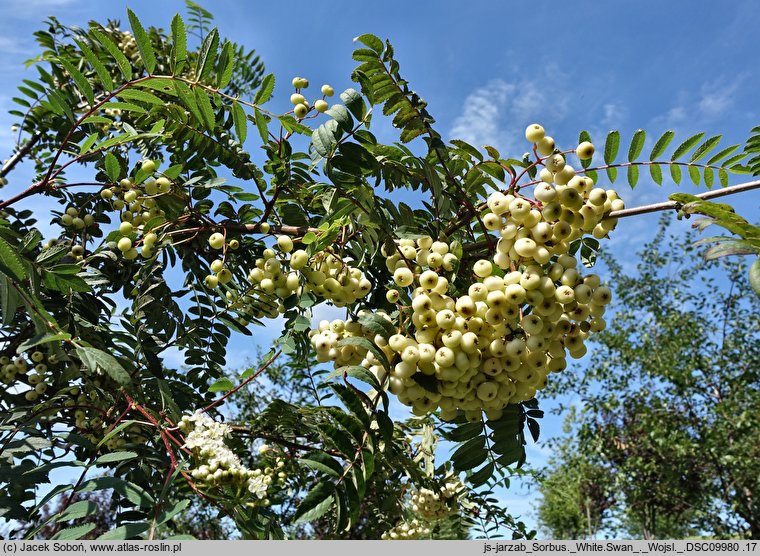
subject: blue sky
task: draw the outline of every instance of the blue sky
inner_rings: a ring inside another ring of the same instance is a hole
[[[351,85],[353,37],[368,31],[393,42],[403,75],[427,102],[441,133],[448,138],[462,138],[475,145],[492,144],[504,154],[517,157],[527,149],[522,130],[534,120],[543,124],[561,147],[572,148],[581,129],[588,129],[599,146],[608,129],[621,129],[625,147],[633,131],[641,126],[649,132],[646,154],[657,136],[667,129],[677,130],[676,142],[694,131],[725,135],[725,144],[743,143],[751,127],[760,124],[759,83],[755,38],[760,18],[760,4],[754,2],[639,1],[635,2],[514,2],[475,0],[466,3],[445,1],[327,2],[206,1],[200,3],[213,12],[222,35],[256,49],[270,71],[280,78],[276,93],[284,103],[291,76],[304,75],[315,84],[329,82],[339,91]],[[53,14],[66,24],[86,25],[88,20],[121,19],[125,28],[127,5],[147,24],[167,27],[175,11],[185,12],[183,1],[0,0],[4,16],[0,21],[0,158],[11,151],[10,117],[5,114],[20,78],[34,78],[33,70],[24,71],[23,61],[37,53],[32,34],[46,15]],[[609,245],[631,266],[635,265],[634,251],[654,235],[657,215],[623,220]],[[616,186],[629,207],[662,200],[676,188],[656,186],[644,171],[634,192],[622,181]],[[744,217],[757,222],[760,193],[756,191],[734,200]],[[240,366],[251,352],[246,340],[234,340],[230,350],[230,365]],[[530,501],[510,491],[504,499],[516,513],[529,513]],[[532,447],[531,460],[540,464],[547,455],[543,448]],[[26,169],[15,172],[10,188],[22,187]],[[559,430],[558,419],[546,419],[544,431]],[[683,191],[697,192],[691,184],[682,186]],[[258,337],[263,343],[273,336],[262,334]]]

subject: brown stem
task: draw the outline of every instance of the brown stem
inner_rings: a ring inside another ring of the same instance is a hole
[[[256,378],[272,364],[279,356],[282,352],[282,350],[278,350],[272,357],[261,366],[258,370],[236,387],[226,393],[203,409],[202,412],[207,412],[211,409],[219,404],[224,400],[248,384]]]
[[[36,132],[18,149],[3,166],[0,170],[0,177],[4,177],[13,170],[13,169],[32,149],[35,144],[39,141],[42,136],[42,132]]]
[[[611,212],[605,219],[612,218],[619,218],[655,212],[665,210],[677,210],[680,204],[674,201],[667,201],[658,203],[625,209]],[[760,188],[760,180],[753,181],[695,195],[697,197],[703,200],[708,200]]]

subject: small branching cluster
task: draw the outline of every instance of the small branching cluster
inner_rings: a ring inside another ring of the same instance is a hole
[[[239,458],[227,445],[225,441],[232,435],[230,426],[216,421],[204,412],[197,412],[192,415],[184,415],[179,424],[179,429],[186,434],[184,447],[192,451],[196,465],[190,472],[193,478],[206,487],[228,486],[239,498],[246,497],[246,492],[259,500],[253,504],[268,505],[267,490],[273,482],[283,483],[287,475],[281,470],[285,464],[283,459],[275,458],[274,466],[261,469],[248,469],[241,462]]]

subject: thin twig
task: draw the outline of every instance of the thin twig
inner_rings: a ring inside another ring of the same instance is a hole
[[[35,132],[19,149],[16,153],[13,154],[0,170],[0,177],[5,177],[32,149],[35,144],[39,141],[42,136],[42,132]]]

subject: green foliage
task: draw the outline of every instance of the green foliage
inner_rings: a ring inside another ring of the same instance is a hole
[[[721,538],[736,536],[751,538],[757,535],[758,515],[750,501],[758,490],[756,449],[760,432],[755,416],[758,410],[757,370],[760,359],[760,331],[755,324],[759,301],[741,285],[741,273],[714,260],[701,261],[688,239],[671,244],[663,228],[653,243],[640,252],[642,262],[634,276],[608,258],[612,282],[622,294],[613,323],[599,338],[600,346],[582,379],[568,377],[556,390],[580,396],[584,403],[572,419],[572,434],[558,445],[558,456],[552,461],[540,488],[544,496],[539,512],[544,527],[555,535],[593,535],[621,524],[625,535],[653,538],[676,538],[701,533]]]

